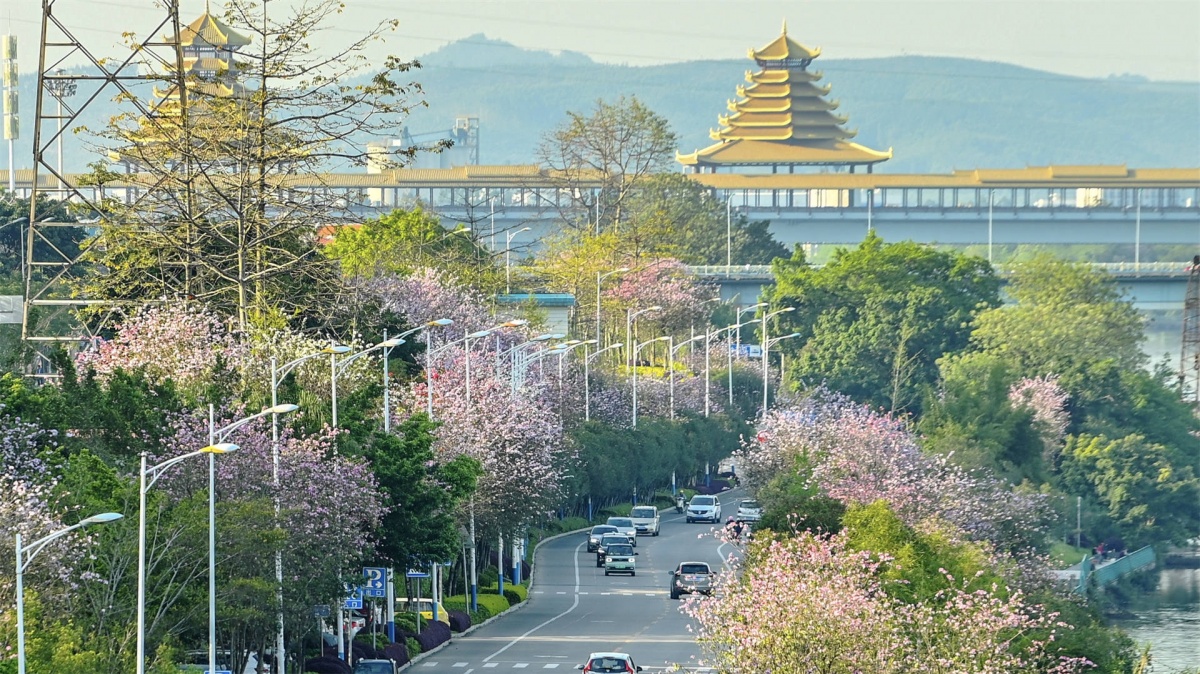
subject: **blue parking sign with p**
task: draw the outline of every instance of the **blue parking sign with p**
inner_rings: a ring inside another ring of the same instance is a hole
[[[385,597],[387,584],[387,569],[380,567],[364,567],[363,571],[365,579],[363,587],[363,596],[368,597]]]

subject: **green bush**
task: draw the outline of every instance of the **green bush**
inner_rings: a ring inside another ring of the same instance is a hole
[[[524,585],[517,585],[505,584],[504,595],[511,605],[515,605],[528,599],[528,588]]]
[[[421,653],[421,648],[418,642],[415,638],[409,637],[405,639],[405,643],[408,654],[410,660],[417,655]]]
[[[478,581],[480,588],[487,586],[496,587],[498,580],[498,572],[495,567],[489,566],[481,571],[478,575]]]
[[[590,526],[590,522],[584,517],[569,517],[557,522],[558,531],[555,533],[560,533],[587,528]]]
[[[417,632],[417,618],[413,613],[405,612],[398,612],[395,617],[395,625],[397,631]]]
[[[495,614],[481,600],[478,604],[478,610],[474,611],[468,611],[469,600],[463,595],[454,595],[443,598],[443,603],[447,611],[454,610],[467,611],[471,617],[472,625],[477,625],[491,618]]]

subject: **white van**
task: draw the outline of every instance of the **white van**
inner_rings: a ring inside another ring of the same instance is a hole
[[[630,516],[633,522],[637,535],[659,536],[660,521],[657,507],[653,506],[636,506],[631,509]]]

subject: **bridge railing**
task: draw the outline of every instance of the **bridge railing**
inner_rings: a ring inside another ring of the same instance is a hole
[[[1089,263],[1093,268],[1121,278],[1140,277],[1186,277],[1190,272],[1190,262],[1116,262],[1112,263]],[[701,277],[736,279],[770,279],[772,276],[771,265],[692,265],[687,268],[692,273]],[[995,265],[998,276],[1011,276],[1019,269],[1019,265]]]

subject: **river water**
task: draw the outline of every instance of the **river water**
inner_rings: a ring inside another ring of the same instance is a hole
[[[1164,568],[1157,571],[1158,581],[1155,591],[1140,598],[1127,608],[1136,618],[1116,621],[1140,644],[1151,643],[1154,668],[1154,674],[1166,674],[1188,668],[1200,668],[1200,568]]]

